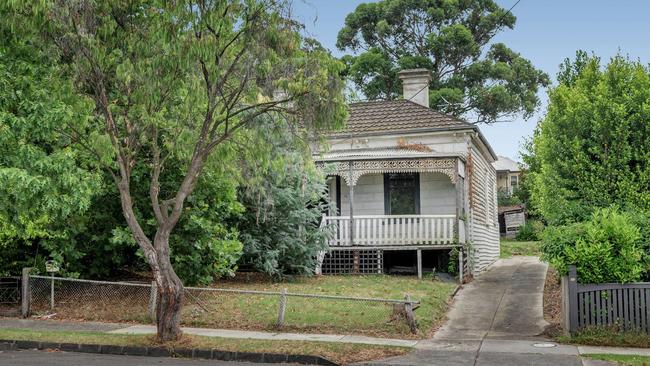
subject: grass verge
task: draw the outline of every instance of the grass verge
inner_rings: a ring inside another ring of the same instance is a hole
[[[585,345],[600,346],[629,347],[646,348],[650,347],[650,335],[640,332],[634,332],[630,331],[626,332],[620,331],[615,327],[592,327],[583,330],[571,336],[560,335],[556,338],[559,342]]]
[[[648,356],[627,355],[605,354],[585,354],[584,357],[592,358],[593,359],[607,361],[616,363],[620,365],[627,366],[646,366],[650,365],[650,357]]]
[[[509,258],[515,255],[530,256],[537,256],[541,255],[540,245],[540,241],[518,241],[501,239],[500,246],[501,244],[501,258]]]
[[[170,342],[163,344],[157,343],[153,335],[133,335],[111,334],[96,332],[78,332],[49,330],[45,331],[38,331],[26,329],[0,329],[0,339],[43,341],[47,341],[63,343],[77,343],[111,345],[150,346],[163,346],[173,348],[212,348],[224,351],[313,355],[324,357],[336,363],[343,364],[373,360],[405,354],[412,349],[404,347],[384,346],[327,342],[263,340],[239,339],[183,335],[182,339],[176,342]]]

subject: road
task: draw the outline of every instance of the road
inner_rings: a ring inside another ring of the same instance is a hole
[[[75,365],[94,366],[112,366],[116,365],[123,366],[204,366],[210,365],[233,366],[258,366],[263,364],[258,363],[236,362],[231,362],[212,360],[194,360],[167,358],[111,355],[94,354],[84,353],[74,353],[55,351],[22,350],[20,351],[12,351],[0,352],[0,366],[71,366]]]

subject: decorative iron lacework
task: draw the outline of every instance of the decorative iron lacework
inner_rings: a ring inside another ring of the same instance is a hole
[[[456,171],[456,163],[454,159],[440,159],[430,158],[428,159],[408,159],[356,161],[352,162],[352,168],[350,173],[349,162],[336,162],[332,163],[318,162],[316,166],[323,170],[326,165],[334,166],[333,172],[328,171],[329,174],[341,176],[345,181],[348,186],[355,185],[360,177],[365,174],[384,173],[432,172],[438,172],[447,175],[454,184],[457,180]]]

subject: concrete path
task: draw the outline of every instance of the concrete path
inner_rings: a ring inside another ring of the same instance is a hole
[[[325,334],[291,333],[280,333],[268,332],[219,329],[195,328],[183,327],[182,329],[185,334],[189,334],[212,337],[220,337],[242,339],[275,340],[304,341],[313,341],[364,344],[393,346],[414,347],[420,342],[416,340],[392,339],[349,335]],[[157,329],[153,326],[147,325],[136,325],[125,328],[109,331],[109,333],[120,334],[155,334]]]

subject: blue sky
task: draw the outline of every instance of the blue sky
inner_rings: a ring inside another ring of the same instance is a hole
[[[646,64],[650,62],[650,0],[521,0],[512,12],[518,19],[514,30],[506,30],[496,36],[493,41],[504,43],[533,62],[535,66],[549,74],[554,81],[560,63],[567,57],[572,57],[578,49],[594,52],[605,61],[619,52]],[[338,56],[343,54],[335,48],[337,32],[342,27],[346,15],[355,9],[358,4],[369,1],[353,0],[295,0],[294,5],[295,16],[305,24],[309,33]],[[546,90],[539,92],[543,102],[539,112],[536,116],[526,121],[522,119],[511,122],[488,126],[482,125],[481,129],[494,149],[498,154],[518,158],[521,143],[524,138],[531,135],[538,120],[543,116],[546,104]],[[516,0],[496,0],[502,7],[508,9],[515,4]]]

